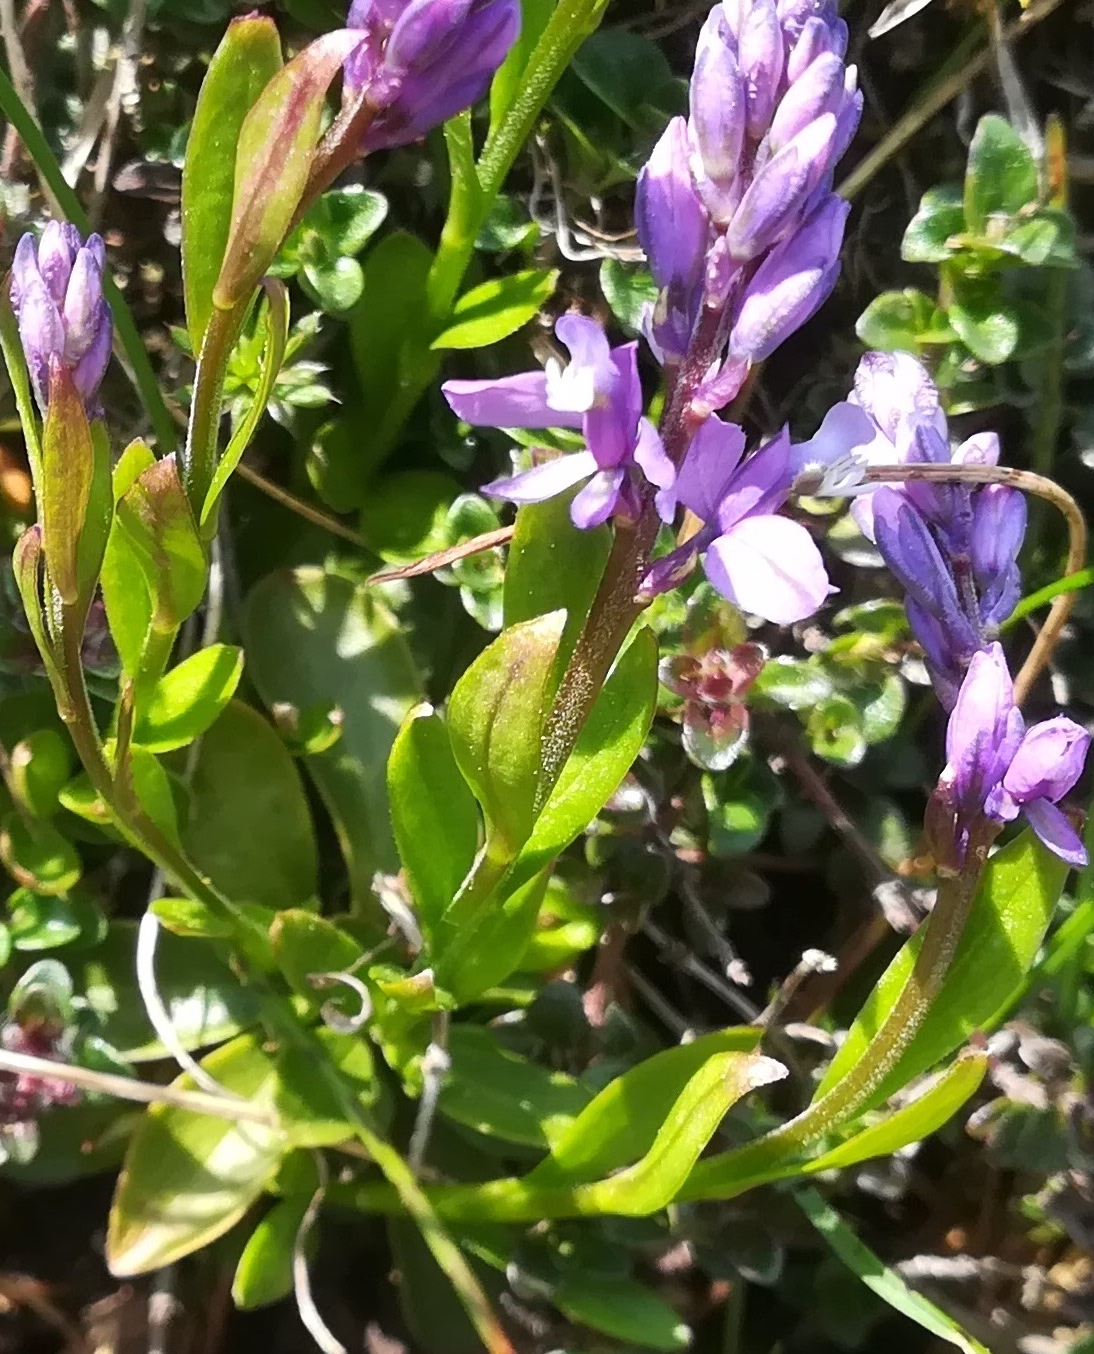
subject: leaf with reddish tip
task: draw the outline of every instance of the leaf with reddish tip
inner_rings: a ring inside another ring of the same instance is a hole
[[[306,187],[319,134],[327,92],[346,60],[365,38],[362,32],[342,28],[318,38],[272,78],[243,122],[238,143],[232,225],[222,267],[213,295],[214,306],[230,311],[248,296],[268,267],[286,235]]]
[[[118,504],[118,520],[132,555],[142,573],[153,602],[152,626],[162,633],[172,632],[198,607],[205,590],[208,567],[207,560],[173,456],[158,461],[138,476]]]
[[[282,67],[281,42],[273,19],[253,14],[233,19],[214,55],[202,83],[187,143],[182,186],[182,256],[187,320],[194,353],[199,354],[213,306],[212,293],[222,266],[231,227],[238,144],[244,121],[264,89]]]

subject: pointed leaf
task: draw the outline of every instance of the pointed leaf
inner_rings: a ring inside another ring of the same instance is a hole
[[[621,1166],[632,1163],[648,1153],[669,1110],[690,1082],[712,1058],[725,1053],[750,1054],[760,1040],[761,1030],[749,1027],[739,1027],[701,1036],[690,1042],[657,1053],[611,1081],[552,1143],[551,1154],[524,1179],[529,1188],[596,1181]]]
[[[239,133],[231,230],[213,296],[214,306],[230,311],[248,296],[272,261],[286,235],[306,187],[320,130],[327,92],[348,57],[365,38],[362,32],[343,29],[319,37],[274,75],[244,119]]]
[[[37,486],[43,546],[49,576],[63,602],[71,606],[94,585],[101,563],[110,521],[109,452],[104,442],[98,446],[69,370],[57,361],[50,372],[50,401],[43,432],[41,485]]]
[[[727,1052],[715,1054],[688,1082],[663,1121],[647,1154],[632,1166],[607,1179],[578,1187],[574,1193],[583,1211],[626,1216],[644,1216],[660,1211],[675,1198],[732,1104],[751,1091],[786,1076],[785,1066],[758,1053]]]
[[[565,612],[556,612],[509,628],[468,668],[454,689],[449,704],[449,728],[457,764],[483,808],[487,821],[488,844],[493,837],[497,848],[515,854],[531,833],[541,770],[540,739],[558,646],[565,622]]]
[[[132,679],[138,673],[145,644],[152,624],[153,608],[152,598],[136,550],[119,518],[115,515],[108,540],[100,581],[111,633],[125,673]],[[140,475],[155,464],[155,456],[144,442],[138,438],[124,450],[113,471],[113,493],[116,505]]]
[[[231,228],[238,143],[245,118],[264,89],[282,67],[281,42],[273,19],[253,14],[233,19],[212,59],[201,87],[187,143],[182,185],[182,258],[187,320],[193,353],[199,355],[213,305],[212,295],[222,264]]]
[[[208,570],[206,553],[196,529],[173,455],[158,461],[139,475],[117,505],[117,514],[129,548],[143,576],[153,603],[152,626],[162,633],[173,633],[198,606],[205,592]]]
[[[395,839],[402,865],[417,906],[417,914],[427,937],[456,896],[473,863],[479,845],[480,819],[477,803],[455,761],[446,722],[428,707],[421,707],[409,715],[395,741],[388,764],[387,781]]]
[[[796,1202],[832,1250],[863,1283],[892,1308],[910,1319],[934,1336],[956,1346],[967,1354],[989,1354],[984,1346],[971,1338],[947,1315],[921,1295],[911,1290],[897,1273],[890,1269],[860,1241],[834,1209],[813,1188],[795,1191]]]
[[[279,1130],[248,1121],[239,1123],[162,1105],[152,1106],[138,1125],[129,1146],[110,1214],[106,1245],[107,1261],[114,1276],[128,1277],[164,1267],[210,1244],[238,1222],[272,1181],[288,1144]],[[244,1035],[208,1055],[201,1064],[223,1086],[252,1105],[272,1105],[277,1066],[262,1045],[261,1036]],[[186,1074],[173,1084],[184,1089],[195,1089]]]
[[[234,694],[243,670],[243,651],[236,646],[215,644],[195,652],[157,682],[139,715],[134,732],[134,740],[151,752],[162,753],[186,746],[202,735],[215,721]]]
[[[260,377],[246,414],[216,466],[201,514],[201,525],[204,529],[210,521],[218,501],[247,449],[268,406],[285,357],[290,321],[288,294],[284,284],[268,277],[263,283],[268,303],[264,319],[266,337],[262,351]]]
[[[554,292],[559,276],[558,270],[527,270],[492,279],[473,288],[458,299],[453,308],[450,325],[430,344],[433,349],[464,349],[485,347],[506,338],[534,318]]]

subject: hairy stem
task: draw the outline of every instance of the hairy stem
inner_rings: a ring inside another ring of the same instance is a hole
[[[741,1192],[871,1105],[884,1082],[913,1043],[944,984],[974,903],[986,847],[972,857],[968,870],[941,883],[936,904],[923,928],[923,940],[912,972],[897,999],[857,1062],[840,1081],[799,1115],[766,1136],[734,1152],[720,1155],[699,1164],[682,1192],[681,1199],[729,1198]]]

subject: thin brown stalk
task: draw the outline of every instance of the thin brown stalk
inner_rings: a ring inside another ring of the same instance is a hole
[[[391,582],[432,573],[479,553],[506,545],[511,541],[514,531],[514,526],[507,526],[477,536],[441,551],[435,552],[407,565],[389,568],[370,575],[366,581],[371,585]]]

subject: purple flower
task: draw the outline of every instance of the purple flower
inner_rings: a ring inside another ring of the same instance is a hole
[[[769,353],[815,312],[834,286],[847,209],[830,191],[833,170],[855,131],[862,107],[854,68],[845,66],[846,28],[830,6],[808,3],[788,7],[773,0],[721,0],[709,13],[698,42],[690,90],[690,117],[671,123],[639,181],[637,213],[639,235],[661,293],[650,328],[651,341],[664,361],[676,363],[696,344],[706,366],[730,344],[730,373],[712,372],[698,400],[707,408],[722,408],[739,388],[738,368]],[[699,339],[699,318],[710,317]]]
[[[98,391],[111,355],[112,318],[102,292],[106,250],[102,238],[94,233],[85,244],[75,227],[67,223],[49,222],[38,243],[30,233],[23,236],[17,246],[11,272],[11,298],[35,396],[43,414],[48,406],[51,361],[57,361],[67,368],[89,414],[98,413]]]
[[[1071,720],[1060,716],[1027,729],[1014,700],[1013,684],[1001,646],[995,642],[972,658],[949,720],[946,744],[947,762],[934,797],[931,815],[937,846],[959,867],[979,825],[986,820],[999,824],[1012,821],[1021,813],[1048,848],[1071,865],[1084,866],[1088,860],[1080,837],[1056,804],[1072,789],[1082,774],[1090,741],[1089,733]]]
[[[861,530],[873,541],[908,594],[906,608],[912,629],[924,650],[935,689],[946,709],[952,709],[971,657],[994,640],[999,625],[1010,615],[1022,591],[1018,558],[1026,530],[1027,512],[1024,495],[1009,487],[909,480],[899,484],[871,485],[861,482],[870,464],[996,465],[1001,453],[996,435],[979,432],[952,450],[937,390],[923,366],[906,354],[869,353],[861,360],[850,399],[830,410],[815,438],[795,448],[795,471],[821,483],[809,485],[808,492],[853,497],[851,511]]]
[[[651,336],[659,351],[678,354],[685,350],[697,316],[712,226],[688,169],[689,144],[686,120],[678,117],[671,121],[639,176],[636,198],[636,223],[638,235],[660,295],[652,320]]]
[[[586,317],[569,313],[558,320],[555,333],[572,355],[566,368],[552,360],[544,370],[491,381],[448,381],[442,389],[456,416],[476,426],[536,429],[554,427],[582,429],[587,449],[541,462],[528,471],[484,485],[484,492],[517,503],[540,502],[589,479],[571,506],[573,523],[583,529],[599,525],[616,515],[633,520],[641,510],[644,483],[657,487],[659,511],[669,521],[676,503],[669,492],[676,475],[652,423],[642,415],[642,393],[637,370],[637,343],[611,350],[601,325]]]
[[[810,318],[831,293],[839,273],[839,257],[849,205],[831,193],[826,197],[800,229],[773,249],[753,275],[739,303],[729,341],[730,354],[762,361]]]
[[[363,142],[365,151],[408,144],[481,99],[520,32],[521,16],[520,0],[352,0],[346,26],[366,31],[367,40],[345,65],[345,101],[353,101],[365,90],[376,114]]]
[[[747,459],[743,459],[745,439],[741,429],[712,416],[698,429],[671,493],[702,520],[704,527],[681,547],[656,561],[642,584],[641,595],[647,599],[676,585],[690,572],[700,554],[705,553],[705,573],[713,587],[740,608],[777,624],[792,624],[814,613],[832,590],[817,546],[805,527],[777,513],[789,496],[792,479],[792,450],[785,430]]]

